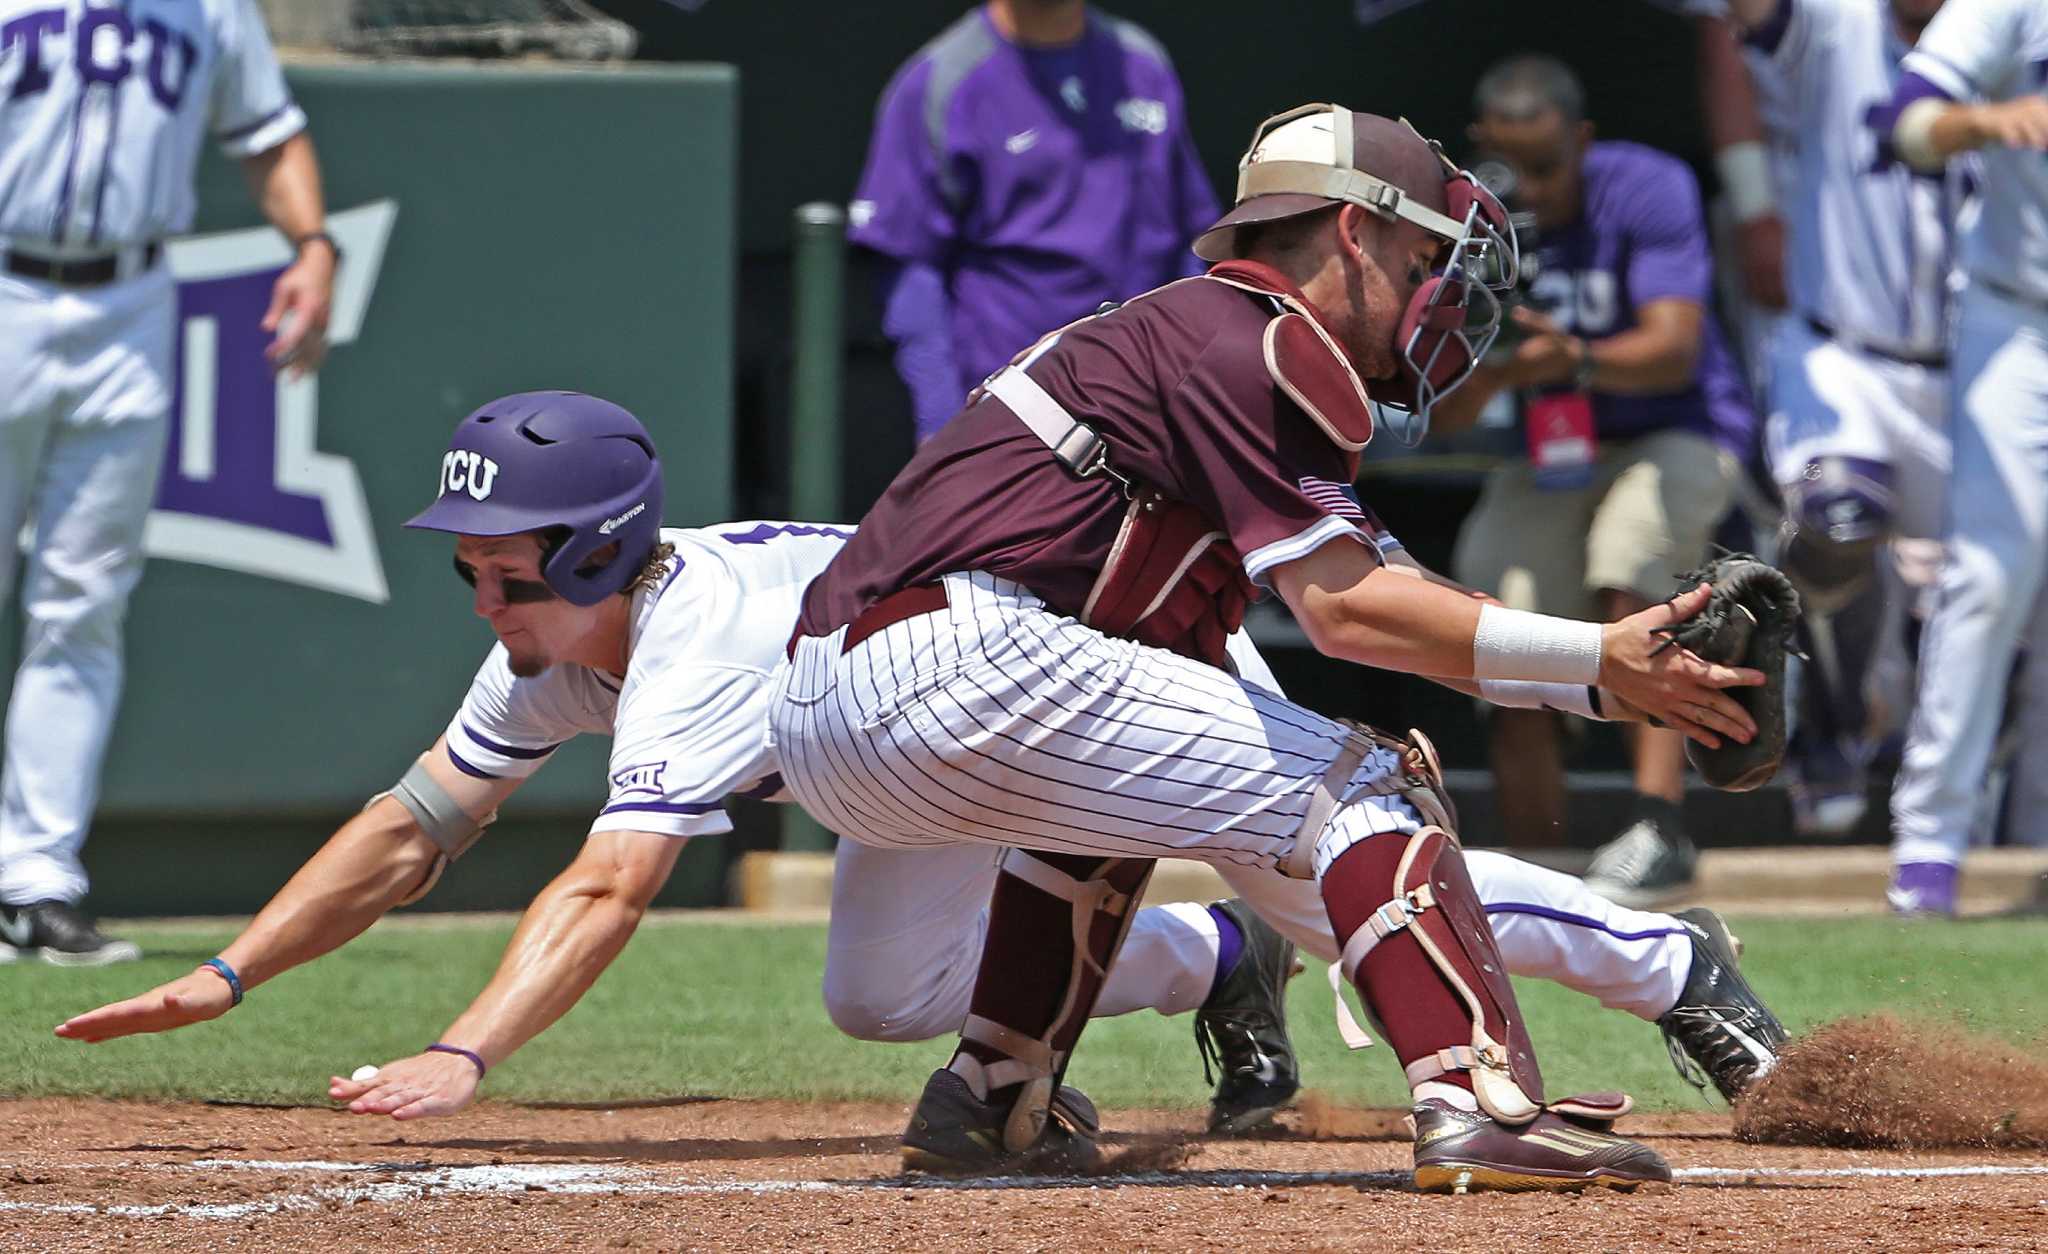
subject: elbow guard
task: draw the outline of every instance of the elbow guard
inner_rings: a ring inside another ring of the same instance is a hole
[[[1947,158],[1936,149],[1932,130],[1950,102],[1938,98],[1926,97],[1912,102],[1901,111],[1892,133],[1892,148],[1899,158],[1915,169],[1925,172],[1936,172],[1944,167]]]

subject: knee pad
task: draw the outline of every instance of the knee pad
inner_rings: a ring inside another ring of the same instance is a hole
[[[1874,576],[1877,550],[1891,534],[1895,515],[1894,470],[1886,463],[1851,457],[1822,457],[1808,464],[1799,481],[1785,490],[1786,520],[1781,539],[1780,565],[1798,587],[1810,612],[1829,614],[1851,602]]]
[[[1004,1131],[1005,1146],[1018,1153],[1033,1144],[1044,1127],[1068,1057],[1099,996],[1107,971],[1135,916],[1137,900],[1155,865],[1154,860],[1046,853],[1011,848],[1005,855],[991,899],[991,916],[973,1008],[961,1028],[961,1037],[1003,1057],[989,1063],[961,1051],[949,1065],[978,1093],[1023,1084]],[[1050,984],[1022,980],[1019,973],[1042,968],[1049,962],[1057,969]],[[1067,941],[1064,960],[1051,942],[1056,936]]]
[[[1452,832],[1458,827],[1455,806],[1443,779],[1440,760],[1431,740],[1413,728],[1403,740],[1366,725],[1341,719],[1347,737],[1338,755],[1317,784],[1296,833],[1294,846],[1277,867],[1281,873],[1295,879],[1315,879],[1313,865],[1316,842],[1341,805],[1362,796],[1398,796],[1413,806],[1424,822]],[[1363,788],[1351,788],[1352,777],[1366,758],[1376,750],[1388,750],[1401,755],[1401,769],[1390,771]]]

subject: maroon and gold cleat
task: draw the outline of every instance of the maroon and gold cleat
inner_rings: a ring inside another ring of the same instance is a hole
[[[1645,1184],[1670,1182],[1670,1167],[1651,1148],[1546,1111],[1521,1128],[1504,1125],[1482,1112],[1464,1112],[1435,1099],[1419,1102],[1412,1111],[1416,1132],[1413,1180],[1416,1188],[1424,1192],[1533,1191],[1575,1191],[1590,1187],[1607,1187],[1627,1191]]]

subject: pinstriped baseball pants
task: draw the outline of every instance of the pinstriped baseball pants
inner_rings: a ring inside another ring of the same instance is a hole
[[[1289,854],[1315,785],[1346,739],[1341,725],[1201,663],[1084,628],[1009,581],[975,572],[946,576],[949,608],[892,624],[842,654],[843,633],[800,641],[772,702],[771,730],[791,791],[815,817],[844,836],[878,847],[903,848],[971,842],[1127,857],[1186,857],[1227,866],[1274,868]],[[1398,755],[1381,749],[1366,756],[1351,779],[1350,796],[1318,841],[1316,872],[1355,841],[1378,833],[1417,830],[1421,819],[1398,798],[1358,795],[1402,767]]]

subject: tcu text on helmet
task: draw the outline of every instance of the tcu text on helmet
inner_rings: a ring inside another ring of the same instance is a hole
[[[451,450],[444,455],[442,467],[442,492],[465,492],[475,500],[482,501],[490,496],[499,468],[495,461],[477,452],[457,449]]]

